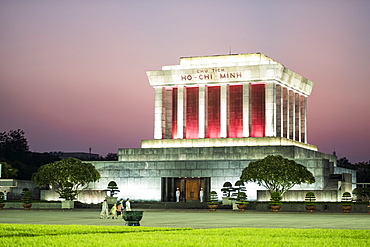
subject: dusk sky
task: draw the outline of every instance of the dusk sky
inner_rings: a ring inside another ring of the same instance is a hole
[[[313,0],[307,1],[285,0],[258,1],[238,0],[222,1],[218,0],[206,1],[199,0],[173,1],[76,0],[72,1],[37,0],[0,0],[0,132],[18,129],[25,130],[31,151],[40,152],[60,151],[67,152],[88,152],[91,146],[93,152],[105,156],[108,152],[116,153],[119,148],[138,148],[143,139],[153,139],[154,90],[149,84],[146,74],[147,70],[160,70],[163,65],[178,65],[180,57],[218,55],[245,53],[260,52],[281,63],[291,70],[314,82],[312,94],[308,98],[308,143],[318,146],[320,152],[331,153],[335,150],[339,158],[346,157],[353,162],[370,161],[370,0]]]

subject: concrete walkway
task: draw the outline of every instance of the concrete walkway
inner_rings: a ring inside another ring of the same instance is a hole
[[[140,226],[181,228],[185,227],[196,228],[222,228],[239,227],[243,228],[247,227],[252,228],[315,228],[338,229],[363,229],[370,230],[370,214],[340,213],[333,214],[329,213],[287,213],[280,212],[276,213],[270,212],[253,212],[251,211],[241,212],[229,210],[218,210],[215,212],[211,212],[205,209],[201,210],[190,209],[186,210],[157,210],[143,209],[144,215]],[[85,209],[63,210],[42,210],[32,209],[28,211],[21,209],[5,209],[0,211],[0,223],[28,224],[87,225],[123,226],[125,222],[121,219],[99,219],[100,210]]]

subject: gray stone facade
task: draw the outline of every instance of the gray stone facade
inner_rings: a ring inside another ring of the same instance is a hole
[[[292,189],[302,191],[297,198],[297,193],[286,196],[285,200],[302,201],[304,191],[316,191],[318,197],[322,200],[335,201],[338,197],[334,198],[333,194],[340,195],[337,180],[330,179],[331,174],[335,174],[336,164],[336,156],[331,155],[295,146],[241,146],[239,147],[201,147],[179,148],[153,148],[119,149],[119,161],[113,162],[96,161],[92,162],[101,175],[100,181],[94,184],[91,189],[98,190],[104,190],[110,181],[114,180],[121,191],[118,196],[123,198],[127,197],[137,200],[146,200],[159,201],[163,200],[162,178],[209,178],[210,184],[209,191],[213,190],[217,191],[221,199],[221,189],[224,182],[228,181],[235,183],[239,178],[243,169],[252,161],[264,158],[268,155],[281,155],[289,159],[293,159],[304,166],[313,173],[316,181],[313,185],[303,184]],[[262,194],[257,193],[266,189],[253,183],[247,183],[247,193],[249,200],[269,200]],[[348,181],[345,190],[352,190],[352,181]],[[341,173],[352,173],[354,179],[356,174],[347,168],[345,172],[341,169]],[[344,181],[339,181],[344,185]]]

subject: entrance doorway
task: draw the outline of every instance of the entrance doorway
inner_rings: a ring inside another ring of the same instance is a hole
[[[175,202],[176,200],[175,193],[178,187],[180,191],[180,202],[200,201],[200,191],[202,187],[204,192],[203,201],[205,201],[207,197],[210,185],[210,178],[200,177],[180,177],[176,178],[170,177],[163,177],[162,180],[162,201],[167,202]]]

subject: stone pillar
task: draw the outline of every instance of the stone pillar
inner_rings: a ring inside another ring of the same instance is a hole
[[[271,136],[276,136],[276,111],[275,107],[276,89],[276,84],[273,82],[266,82],[265,85],[265,135],[266,137]]]
[[[287,88],[283,86],[282,91],[283,109],[283,114],[282,112],[283,119],[282,123],[283,121],[282,127],[283,137],[288,138],[289,138],[289,92]]]
[[[250,84],[248,83],[243,83],[243,137],[249,137],[250,135],[249,131],[250,117]]]
[[[282,86],[277,84],[276,87],[276,95],[275,99],[276,103],[276,136],[279,137],[283,137],[283,97]]]
[[[300,109],[300,101],[299,94],[297,93],[295,93],[295,122],[294,126],[295,138],[294,140],[299,141],[301,141],[301,137],[300,132],[301,132],[300,123],[301,125],[300,116],[301,118]]]
[[[220,95],[221,99],[220,104],[220,122],[221,120],[220,127],[220,137],[222,138],[226,138],[227,136],[227,84],[222,84],[221,87],[221,91]]]
[[[300,96],[300,105],[301,109],[300,113],[301,115],[301,127],[300,125],[301,131],[300,129],[301,135],[301,142],[306,143],[307,143],[307,126],[306,117],[307,119],[306,104],[307,99],[305,96],[301,95]]]
[[[177,138],[179,139],[183,139],[184,127],[184,86],[178,86],[178,112],[177,110],[178,116],[178,121]]]
[[[174,90],[168,90],[164,88],[163,89],[162,112],[162,139],[171,139],[173,135],[172,131],[173,105],[173,98]]]
[[[294,105],[295,102],[294,97],[294,93],[292,90],[288,90],[289,100],[289,106],[288,104],[289,111],[288,109],[289,115],[289,136],[288,138],[292,140],[295,140],[295,128],[294,130],[295,124],[295,109]]]
[[[199,88],[199,123],[198,130],[199,132],[198,137],[200,138],[204,138],[205,136],[205,111],[206,113],[205,104],[205,85],[200,85]]]
[[[155,90],[154,114],[154,139],[162,139],[162,128],[163,102],[163,88],[161,87],[156,87]]]

